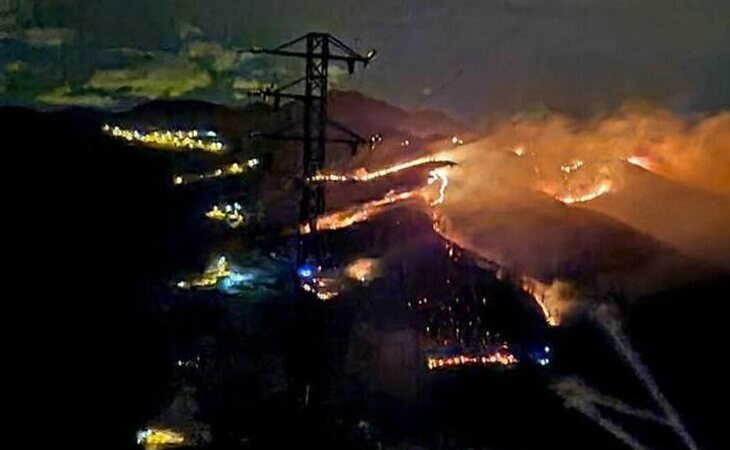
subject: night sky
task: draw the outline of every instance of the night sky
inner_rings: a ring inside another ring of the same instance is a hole
[[[18,104],[43,108],[67,105],[120,108],[154,98],[196,98],[234,105],[246,102],[245,90],[264,82],[287,80],[295,68],[275,59],[236,52],[254,45],[272,46],[312,30],[332,32],[359,50],[378,49],[378,59],[365,70],[350,77],[340,70],[334,73],[334,85],[360,91],[407,107],[440,108],[467,120],[546,106],[574,113],[592,113],[613,107],[628,99],[643,98],[660,102],[680,112],[719,109],[730,105],[730,4],[725,0],[187,0],[0,0],[0,104]]]

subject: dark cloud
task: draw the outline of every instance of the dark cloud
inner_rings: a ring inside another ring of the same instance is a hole
[[[109,109],[117,106],[118,102],[114,97],[92,92],[75,92],[69,85],[65,85],[38,96],[37,100],[42,103],[55,106],[80,106],[101,109]]]
[[[174,76],[156,64],[169,62],[171,70],[181,69],[198,81],[184,88],[185,95],[206,97],[203,70],[218,93],[233,86],[234,78],[257,81],[287,76],[293,68],[287,64],[241,61],[236,50],[255,45],[274,45],[310,30],[329,30],[362,50],[376,46],[381,57],[363,73],[342,79],[346,86],[411,107],[438,107],[468,117],[519,110],[542,104],[572,112],[604,110],[629,98],[642,97],[660,101],[676,109],[718,108],[730,104],[727,76],[730,35],[730,2],[723,0],[643,0],[463,0],[456,2],[440,0],[251,0],[244,2],[229,0],[49,0],[43,1],[1,0],[0,5],[0,38],[22,41],[18,50],[11,55],[0,49],[0,64],[19,59],[63,68],[68,79],[52,88],[70,84],[76,89],[94,77],[107,81],[111,74],[127,81],[121,92],[138,92],[144,96],[164,94],[157,82]],[[141,68],[103,68],[103,51],[112,48],[176,55]],[[52,30],[67,30],[69,39],[57,39]],[[140,87],[145,74],[153,76],[152,86]],[[168,83],[168,93],[181,93],[174,83]],[[58,53],[76,54],[75,58],[59,58]],[[38,47],[43,41],[53,46]]]
[[[127,95],[149,99],[179,97],[190,92],[210,86],[212,79],[208,72],[184,57],[179,56],[161,55],[157,58],[139,65],[118,69],[99,70],[92,75],[87,85],[91,88],[112,93]]]

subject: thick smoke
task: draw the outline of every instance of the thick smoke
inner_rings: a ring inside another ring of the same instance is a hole
[[[619,295],[634,298],[730,271],[730,111],[706,115],[682,116],[646,103],[630,102],[609,114],[580,120],[558,113],[544,111],[494,121],[482,132],[467,131],[468,126],[436,116],[412,113],[361,100],[360,108],[349,108],[341,120],[364,133],[387,130],[375,149],[360,152],[354,159],[330,160],[329,173],[347,174],[381,173],[386,167],[401,167],[429,158],[456,163],[439,169],[443,198],[432,202],[427,214],[435,220],[435,229],[446,238],[510,272],[532,294],[552,321],[559,324],[562,315],[576,303],[572,300]],[[331,208],[338,209],[380,198],[391,188],[399,192],[424,186],[429,167],[414,167],[399,172],[361,182],[328,190]],[[420,117],[417,128],[409,114]],[[357,127],[362,116],[366,127]]]
[[[483,136],[448,153],[457,164],[449,173],[450,182],[445,201],[439,208],[441,229],[458,243],[523,274],[547,281],[557,278],[589,280],[593,286],[619,286],[630,295],[667,287],[667,282],[685,282],[719,267],[730,268],[730,112],[686,120],[664,110],[634,103],[600,119],[579,122],[555,113],[545,117],[504,120],[493,125]]]

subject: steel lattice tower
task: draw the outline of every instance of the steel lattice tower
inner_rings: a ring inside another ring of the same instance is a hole
[[[301,124],[289,124],[278,132],[260,135],[268,138],[301,142],[303,162],[303,187],[299,215],[300,224],[308,224],[311,232],[305,235],[300,234],[297,256],[298,263],[313,262],[320,264],[325,251],[322,239],[316,228],[316,218],[325,212],[325,190],[322,184],[310,184],[305,181],[325,167],[327,143],[341,143],[350,145],[354,153],[358,146],[366,141],[354,132],[328,118],[327,104],[328,96],[328,73],[330,63],[345,63],[349,73],[353,73],[356,63],[367,65],[376,53],[372,50],[365,56],[361,55],[334,36],[327,33],[312,32],[272,49],[253,48],[250,52],[305,59],[305,76],[278,88],[268,88],[250,92],[251,95],[274,98],[275,106],[279,107],[282,98],[296,100],[303,104],[303,115]],[[336,129],[341,137],[328,137],[329,127]],[[295,127],[301,129],[301,134],[291,135],[285,132]],[[294,93],[289,90],[302,85],[304,90]]]

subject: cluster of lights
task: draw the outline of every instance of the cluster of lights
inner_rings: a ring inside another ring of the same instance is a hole
[[[245,220],[240,203],[235,202],[233,203],[229,203],[217,205],[213,205],[204,215],[211,220],[225,222],[230,228],[237,228],[244,224]]]
[[[220,168],[218,168],[210,172],[206,172],[198,174],[181,174],[173,176],[173,185],[181,185],[188,184],[209,179],[235,175],[239,175],[245,172],[246,168],[251,169],[256,168],[260,162],[257,158],[253,158],[247,161],[245,165],[235,162]]]
[[[165,149],[186,151],[187,150],[197,150],[214,153],[218,153],[224,150],[224,144],[216,138],[219,136],[213,131],[209,131],[201,132],[197,130],[164,130],[142,131],[135,129],[122,128],[116,125],[103,124],[102,130],[105,134],[128,142],[137,143],[152,147]]]
[[[428,370],[435,370],[445,368],[472,365],[488,366],[493,365],[512,366],[518,363],[518,359],[512,354],[506,346],[502,346],[496,351],[488,354],[471,356],[467,355],[462,355],[447,357],[428,357],[426,361]]]
[[[136,437],[137,444],[142,445],[147,450],[154,450],[174,446],[179,446],[185,444],[185,439],[183,434],[170,429],[146,428],[137,432]]]
[[[300,280],[301,287],[304,291],[312,294],[322,301],[328,301],[336,297],[340,294],[340,284],[338,279],[332,277],[328,277],[323,274],[321,267],[316,267],[306,263],[297,270],[297,274]]]
[[[371,149],[374,149],[383,139],[382,135],[378,133],[371,135],[368,141]]]
[[[536,360],[538,364],[542,366],[547,366],[550,362],[550,358],[546,355],[550,353],[551,349],[549,346],[545,346],[543,350],[545,354],[545,356],[537,358]]]
[[[199,288],[208,288],[216,286],[219,280],[226,277],[231,273],[228,261],[225,256],[221,256],[216,259],[215,263],[208,267],[203,274],[194,277],[189,281],[179,281],[176,285],[177,287],[182,289]]]
[[[186,368],[193,368],[198,369],[200,366],[200,356],[196,356],[194,359],[182,360],[177,360],[175,364],[177,367]]]
[[[314,294],[319,300],[326,301],[332,300],[341,293],[336,288],[336,281],[328,278],[313,278],[310,283],[303,283],[301,288],[305,291]]]
[[[231,294],[238,293],[241,286],[246,284],[250,284],[254,279],[254,275],[250,273],[244,273],[231,267],[225,256],[220,256],[202,274],[194,276],[187,280],[183,280],[176,283],[177,288],[186,290],[193,289],[210,289],[217,288],[226,293]]]

